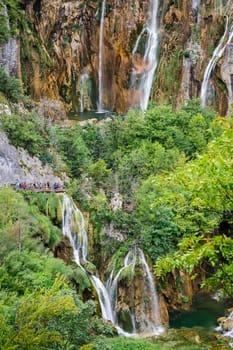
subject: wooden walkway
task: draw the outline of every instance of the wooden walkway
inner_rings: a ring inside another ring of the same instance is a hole
[[[64,186],[58,186],[60,187],[54,188],[53,186],[47,187],[49,186],[35,187],[30,184],[19,184],[21,185],[15,184],[8,185],[13,188],[17,191],[27,192],[42,193],[64,193],[65,191],[66,190],[62,187]]]
[[[28,191],[38,193],[63,193],[66,191],[63,189],[38,189],[29,188],[27,189],[18,189],[24,191]]]

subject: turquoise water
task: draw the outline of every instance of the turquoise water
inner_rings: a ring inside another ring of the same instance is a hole
[[[225,314],[226,306],[223,302],[219,302],[207,295],[203,294],[195,298],[193,302],[192,308],[188,311],[171,311],[169,314],[170,318],[170,322],[169,327],[173,328],[189,327],[188,328],[196,327],[215,328],[217,325],[217,319]]]

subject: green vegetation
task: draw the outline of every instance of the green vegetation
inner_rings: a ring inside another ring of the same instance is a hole
[[[0,67],[0,92],[2,92],[7,98],[13,102],[18,102],[23,97],[22,93],[22,89],[21,85],[20,80],[17,79],[13,77],[8,76],[5,72],[4,68],[2,67]]]
[[[18,24],[22,19],[22,11],[20,8],[20,0],[3,0],[5,1],[0,1],[0,43],[4,43],[5,42],[13,35],[18,34]]]
[[[199,345],[195,345],[187,342],[187,344],[178,344],[180,343],[176,341],[174,345],[164,345],[161,341],[157,341],[151,342],[146,340],[142,340],[126,339],[122,337],[118,337],[120,338],[110,339],[98,340],[96,345],[94,345],[89,349],[94,350],[101,350],[99,349],[106,350],[146,350],[170,350],[174,349],[179,350],[202,350],[206,349],[206,348]]]
[[[0,204],[1,208],[0,221],[0,323],[0,347],[5,350],[14,349],[73,349],[89,343],[100,334],[111,335],[115,333],[111,325],[106,323],[96,315],[94,303],[90,301],[83,303],[75,291],[73,286],[76,270],[66,265],[62,260],[54,258],[51,253],[51,248],[59,242],[61,234],[60,229],[52,224],[50,218],[56,221],[55,209],[57,205],[55,198],[49,199],[42,194],[25,194],[25,199],[21,193],[17,193],[11,189],[5,188],[0,190]],[[47,216],[44,212],[47,207]],[[56,239],[50,237],[56,235]],[[37,201],[40,207],[36,206]]]
[[[5,42],[9,39],[10,35],[9,25],[7,17],[5,15],[5,9],[4,5],[0,2],[0,43],[4,43]]]
[[[88,211],[93,229],[91,233],[92,244],[99,249],[90,252],[90,259],[96,266],[90,266],[90,272],[101,264],[119,269],[128,250],[134,244],[141,246],[147,257],[155,265],[155,274],[160,281],[159,289],[166,287],[166,276],[174,270],[183,270],[193,279],[197,278],[199,269],[206,272],[202,287],[214,291],[218,289],[223,297],[233,295],[233,254],[232,222],[233,202],[232,188],[233,166],[232,161],[233,148],[232,119],[219,118],[212,112],[200,107],[199,101],[191,101],[175,113],[170,106],[151,105],[146,114],[132,109],[125,118],[115,116],[111,122],[66,128],[42,122],[34,111],[24,115],[15,114],[1,117],[1,126],[8,134],[10,140],[14,145],[26,148],[31,155],[38,155],[45,163],[49,162],[59,174],[61,164],[72,179],[68,191],[84,210]],[[0,348],[5,349],[104,349],[109,350],[120,349],[201,350],[206,348],[189,342],[165,344],[166,342],[126,339],[122,337],[114,339],[115,331],[110,324],[98,318],[98,307],[88,299],[92,297],[91,283],[82,270],[72,263],[68,266],[54,255],[61,239],[62,212],[58,196],[39,193],[17,193],[10,189],[0,189],[0,296]],[[122,194],[122,208],[113,211],[111,201],[115,192]],[[124,238],[124,243],[107,235],[105,229],[110,226]],[[182,292],[182,279],[176,281],[177,291]],[[121,278],[126,280],[131,274],[130,267]],[[188,297],[184,294],[181,302],[189,302]]]

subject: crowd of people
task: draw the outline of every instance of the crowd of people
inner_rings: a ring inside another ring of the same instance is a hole
[[[13,185],[16,190],[28,190],[41,192],[45,191],[46,192],[54,191],[56,192],[63,191],[63,184],[56,182],[51,184],[49,181],[44,183],[40,182],[29,183],[25,182],[18,182],[14,184]]]

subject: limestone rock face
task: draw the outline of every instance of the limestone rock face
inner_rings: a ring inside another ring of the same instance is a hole
[[[225,84],[227,88],[228,94],[228,109],[230,109],[230,107],[233,102],[233,43],[228,45],[227,45],[224,57],[223,62],[221,66],[221,73],[222,79]]]
[[[65,1],[57,0],[53,1],[39,0],[32,0],[25,5],[26,16],[41,40],[41,49],[39,55],[33,47],[35,40],[32,33],[27,33],[25,39],[30,43],[33,60],[27,62],[26,71],[32,71],[29,83],[35,98],[39,99],[45,96],[52,99],[63,98],[68,105],[75,110],[96,109],[98,94],[97,88],[99,76],[99,47],[101,8],[101,4],[91,1],[84,5],[83,1]],[[130,54],[132,47],[132,38],[136,39],[145,21],[145,15],[148,8],[148,1],[142,1],[126,2],[122,7],[122,0],[114,1],[109,1],[106,5],[103,28],[104,33],[102,58],[103,62],[102,82],[103,92],[103,102],[106,107],[111,110],[125,111],[128,107],[128,88],[131,65]],[[46,61],[43,69],[41,65],[42,57]],[[86,87],[82,87],[84,75]],[[83,96],[83,90],[87,90]]]
[[[59,182],[63,180],[54,175],[52,169],[48,166],[43,167],[40,161],[37,157],[32,157],[23,149],[16,149],[14,146],[10,145],[7,137],[5,133],[0,131],[0,186],[12,184],[19,182],[24,182],[29,183],[40,182],[44,183],[49,181],[50,183]]]
[[[169,275],[166,281],[166,285],[165,288],[163,288],[161,292],[165,299],[167,304],[171,309],[188,310],[190,307],[192,303],[192,299],[194,294],[194,290],[190,279],[184,272],[180,271],[175,271]]]
[[[4,67],[7,74],[12,76],[19,77],[20,77],[20,44],[19,40],[15,38],[11,38],[5,43],[1,45],[0,46],[0,66]]]
[[[20,62],[20,41],[16,37],[12,37],[7,41],[0,44],[0,66],[5,68],[5,72],[9,75],[14,76],[19,78],[21,77]],[[3,2],[2,6],[2,10],[0,11],[0,15],[5,17],[6,22],[6,26],[9,30],[10,27],[8,15],[6,6]]]
[[[133,79],[138,79],[138,75],[149,70],[147,62],[142,58],[149,32],[147,22],[150,15],[150,0],[125,0],[82,1],[42,0],[25,1],[21,4],[28,22],[28,29],[20,33],[21,41],[21,59],[25,88],[38,100],[44,98],[63,101],[67,109],[79,112],[97,109],[101,89],[102,108],[123,114],[136,104],[142,91],[133,88]],[[205,71],[216,47],[221,40],[226,29],[227,33],[223,41],[223,50],[211,72],[208,83],[208,98],[207,105],[214,106],[223,116],[228,111],[232,98],[232,75],[231,52],[232,40],[230,30],[233,20],[233,2],[211,0],[207,2],[184,0],[177,2],[167,0],[159,3],[157,15],[159,44],[158,63],[154,76],[151,99],[159,103],[166,101],[176,107],[189,98],[195,98],[200,96]],[[4,61],[5,69],[15,75],[17,58],[19,45],[17,39],[11,38],[0,50],[0,63]],[[137,42],[140,42],[135,54],[134,49]],[[10,61],[5,57],[11,57]]]

